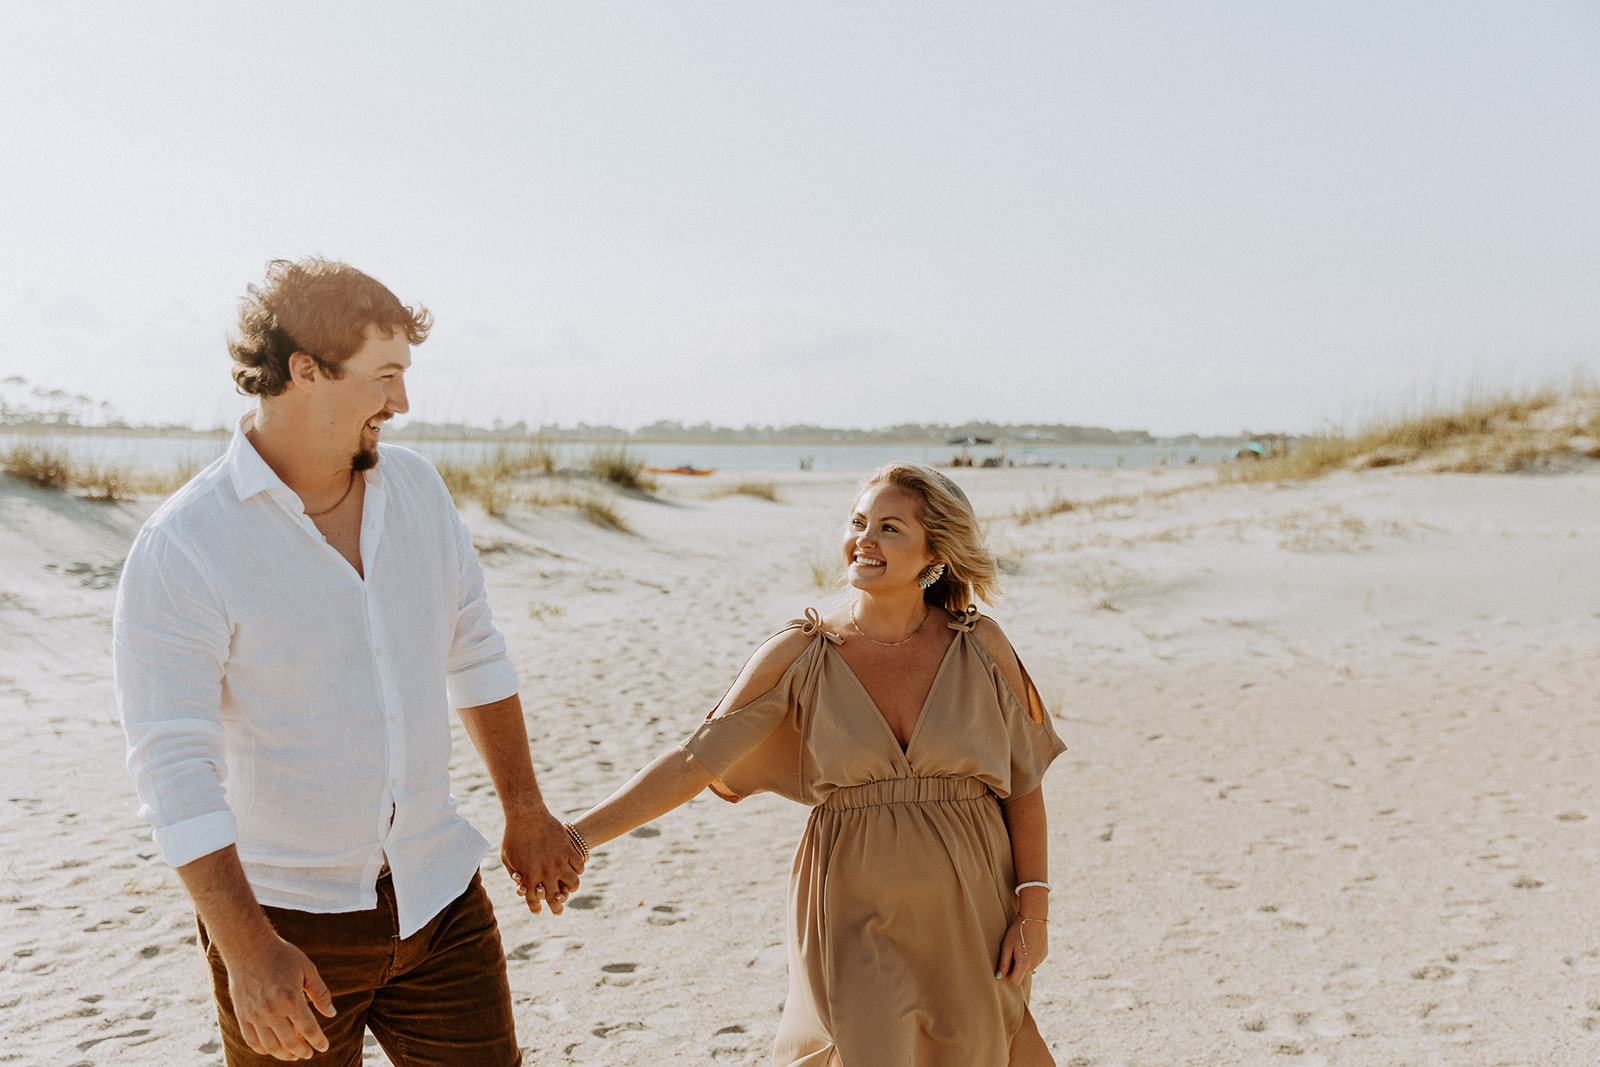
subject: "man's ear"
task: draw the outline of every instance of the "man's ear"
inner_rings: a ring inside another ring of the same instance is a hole
[[[320,377],[325,377],[315,359],[307,353],[296,351],[289,356],[288,363],[289,376],[291,383],[303,387],[308,386]]]

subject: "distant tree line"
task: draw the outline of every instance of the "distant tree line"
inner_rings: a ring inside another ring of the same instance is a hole
[[[872,443],[957,444],[971,440],[1010,445],[1189,445],[1237,441],[1237,437],[1220,438],[1189,436],[1157,439],[1144,430],[1122,430],[1080,425],[970,421],[963,423],[904,423],[876,430],[830,427],[807,423],[733,427],[662,420],[634,429],[580,422],[572,426],[553,424],[531,427],[523,421],[507,424],[497,420],[489,427],[411,420],[386,436],[419,439],[540,439],[550,441],[637,441],[735,443]],[[110,403],[58,389],[45,390],[16,375],[0,379],[0,429],[125,430],[135,432],[196,433],[187,426],[129,426]]]
[[[529,437],[555,441],[631,440],[642,441],[733,443],[897,443],[944,444],[976,439],[1011,445],[1150,445],[1163,443],[1144,430],[1113,430],[1108,428],[1058,424],[1015,424],[980,421],[960,423],[905,423],[878,429],[854,429],[807,424],[730,427],[704,423],[688,425],[664,419],[632,430],[614,426],[579,423],[573,426],[551,425],[531,427],[522,421],[479,428],[460,423],[434,423],[413,420],[388,435],[392,437],[461,439],[466,438]],[[1202,438],[1186,437],[1183,441],[1200,442]]]
[[[0,427],[19,428],[80,428],[124,425],[112,404],[80,394],[70,394],[60,389],[49,390],[31,385],[23,376],[13,375],[0,380]]]

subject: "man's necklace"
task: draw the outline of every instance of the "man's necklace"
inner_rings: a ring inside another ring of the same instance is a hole
[[[872,643],[884,647],[897,647],[909,641],[917,636],[931,612],[927,609],[913,632],[897,642],[887,642],[879,641],[865,634],[860,627],[855,614],[856,604],[852,603],[849,610],[852,627],[860,636]]]
[[[315,518],[327,515],[341,506],[350,495],[353,490],[357,472],[352,468],[346,490],[336,503],[325,510],[314,513],[306,512],[308,518]]]

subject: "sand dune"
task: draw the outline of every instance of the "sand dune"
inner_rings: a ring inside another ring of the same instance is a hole
[[[1070,748],[1045,784],[1052,818],[1054,954],[1036,980],[1036,1014],[1062,1065],[1208,1064],[1575,1064],[1592,1062],[1600,1041],[1600,935],[1593,931],[1600,791],[1600,468],[1563,476],[1341,475],[1310,484],[1212,486],[1209,471],[978,470],[961,475],[1004,558],[1010,594],[994,611],[1039,682]],[[0,1064],[213,1064],[221,1061],[185,895],[137,819],[109,685],[108,626],[117,564],[152,503],[97,505],[0,481],[0,704],[8,732],[0,884]],[[564,510],[468,516],[522,678],[539,771],[553,805],[577,812],[694,726],[763,634],[834,595],[812,576],[830,565],[853,476],[798,472],[777,478],[781,502],[714,494],[726,476],[667,486],[660,500],[618,499],[636,535],[599,530]],[[788,862],[806,812],[766,796],[733,806],[708,797],[595,853],[582,891],[563,918],[522,913],[501,871],[490,871],[530,1064],[763,1064],[785,991],[781,915]],[[498,834],[497,809],[481,766],[458,735],[457,793],[479,829]],[[1012,512],[1059,497],[1106,502],[1021,526]]]

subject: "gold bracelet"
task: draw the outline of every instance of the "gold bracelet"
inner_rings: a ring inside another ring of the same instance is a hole
[[[572,844],[580,854],[582,861],[586,864],[590,857],[590,848],[573,825],[569,823],[562,823],[564,828]]]
[[[1019,927],[1018,931],[1022,952],[1025,957],[1031,955],[1026,942],[1025,933],[1025,927],[1028,922],[1042,923],[1048,926],[1049,919],[1029,917],[1018,915],[1017,920]]]

